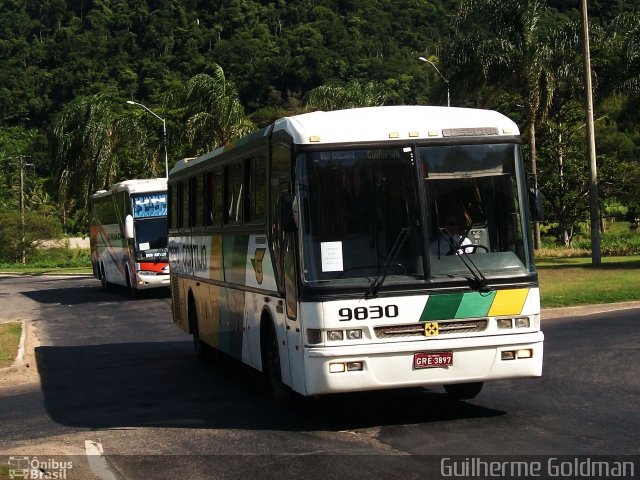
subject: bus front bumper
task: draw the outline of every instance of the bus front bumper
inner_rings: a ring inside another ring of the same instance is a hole
[[[170,287],[170,274],[163,274],[152,272],[147,272],[142,271],[137,273],[137,277],[136,288],[139,290],[156,288],[163,287]]]
[[[313,395],[346,392],[487,381],[505,379],[540,377],[542,372],[544,334],[539,331],[529,333],[465,338],[373,344],[357,346],[305,348],[306,395]],[[415,368],[414,363],[415,353],[452,352],[452,364],[448,366],[424,368]]]

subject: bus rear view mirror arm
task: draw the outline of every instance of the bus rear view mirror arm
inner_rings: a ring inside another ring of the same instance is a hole
[[[293,197],[287,194],[281,195],[281,200],[280,204],[281,212],[282,229],[286,232],[291,232],[296,231],[297,226],[295,221],[294,204]]]

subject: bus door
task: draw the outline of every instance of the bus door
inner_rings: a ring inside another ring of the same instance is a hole
[[[295,390],[303,392],[305,387],[304,378],[304,362],[302,328],[298,313],[297,269],[296,264],[296,232],[283,230],[282,253],[282,267],[285,291],[285,317],[290,378],[290,386]],[[289,195],[289,183],[281,184],[281,202],[284,195]]]

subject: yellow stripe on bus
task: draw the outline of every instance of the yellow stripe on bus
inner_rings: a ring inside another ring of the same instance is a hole
[[[521,313],[529,292],[528,287],[523,289],[503,290],[498,290],[490,309],[487,316],[517,315]]]

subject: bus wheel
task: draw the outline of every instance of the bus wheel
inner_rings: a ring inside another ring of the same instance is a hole
[[[189,308],[188,315],[190,328],[193,338],[194,353],[199,360],[203,362],[207,360],[207,345],[200,339],[199,332],[198,317],[195,303],[192,298],[189,303]]]
[[[289,386],[285,385],[282,381],[281,367],[279,355],[279,346],[276,331],[274,325],[270,322],[267,338],[265,361],[263,365],[265,370],[271,395],[277,404],[286,407],[291,407],[297,404],[301,397],[293,391]]]
[[[100,265],[100,279],[102,287],[105,290],[109,290],[110,284],[108,283],[104,266]]]
[[[475,382],[473,383],[454,384],[444,385],[444,388],[450,398],[457,400],[463,400],[475,398],[480,392],[483,386],[483,382]]]
[[[129,272],[127,268],[126,275],[126,283],[129,296],[131,299],[135,299],[137,295],[137,291],[132,284],[131,279]]]

